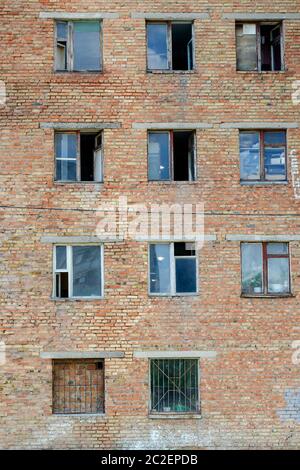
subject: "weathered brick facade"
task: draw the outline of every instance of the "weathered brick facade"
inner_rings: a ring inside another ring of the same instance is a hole
[[[300,4],[298,0],[234,1],[133,1],[34,0],[30,2],[3,0],[1,4],[1,79],[6,84],[7,100],[0,106],[1,124],[1,150],[0,311],[1,339],[5,345],[6,359],[0,367],[0,448],[57,448],[61,449],[154,448],[210,449],[223,448],[299,448],[300,397],[300,368],[292,360],[292,342],[300,339],[300,236],[290,243],[293,296],[282,298],[241,298],[240,242],[226,239],[231,234],[291,237],[300,234],[299,201],[296,197],[288,158],[288,184],[240,185],[238,129],[223,126],[232,123],[293,123],[287,130],[288,153],[300,151],[300,103],[292,97],[296,80],[300,80]],[[104,276],[104,298],[97,300],[52,300],[52,244],[43,242],[42,236],[95,236],[100,204],[118,200],[119,196],[128,196],[128,203],[205,203],[205,234],[217,236],[215,241],[207,241],[199,254],[199,294],[195,296],[171,297],[149,297],[148,292],[148,248],[146,242],[129,240],[105,243]],[[200,359],[201,418],[153,419],[148,416],[149,386],[148,360],[133,356],[134,351],[215,351],[216,357]],[[120,351],[125,357],[105,357],[105,415],[52,415],[52,360],[40,356],[45,352]],[[82,123],[118,123],[119,127],[104,130],[104,183],[54,183],[54,158],[53,129],[40,126],[47,122]],[[196,182],[147,182],[147,129],[135,129],[134,123],[209,123],[211,127],[197,130],[197,163],[198,177]],[[45,12],[116,13],[103,19],[103,73],[54,73],[54,20],[39,17]],[[206,19],[194,19],[196,71],[181,73],[146,73],[145,19],[134,14],[143,12],[164,13],[208,13]],[[235,19],[222,17],[226,13],[248,13],[293,14],[284,18],[285,72],[236,72]]]

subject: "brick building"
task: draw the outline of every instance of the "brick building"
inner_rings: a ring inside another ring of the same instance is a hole
[[[222,448],[297,448],[299,444],[300,400],[300,372],[297,357],[300,311],[300,235],[298,170],[300,110],[300,5],[297,0],[249,1],[140,1],[117,2],[70,0],[1,1],[1,183],[0,296],[1,354],[0,448],[124,449],[145,448],[211,449]],[[204,204],[204,246],[197,250],[192,239],[153,240],[103,236],[97,231],[100,206],[113,204],[124,196],[129,204]]]

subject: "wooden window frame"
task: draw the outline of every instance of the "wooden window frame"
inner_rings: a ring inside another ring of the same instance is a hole
[[[103,31],[102,20],[96,20],[92,18],[91,19],[77,20],[55,20],[54,25],[55,34],[54,35],[54,71],[58,73],[64,73],[68,72],[79,73],[98,73],[103,71]],[[99,39],[100,45],[99,49],[100,63],[100,68],[92,70],[86,69],[79,69],[81,70],[74,69],[74,23],[78,23],[80,22],[99,22]],[[57,33],[57,23],[67,23],[67,36],[66,45],[67,53],[66,69],[57,69],[57,43],[59,40]]]

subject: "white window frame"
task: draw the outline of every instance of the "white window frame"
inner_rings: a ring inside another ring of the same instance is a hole
[[[59,300],[80,299],[100,299],[104,298],[104,244],[95,244],[90,243],[80,244],[81,243],[67,244],[58,243],[53,246],[53,285],[52,298]],[[100,246],[100,264],[101,286],[101,296],[73,296],[73,265],[72,248],[78,246]],[[69,297],[56,297],[56,274],[61,272],[68,272],[68,289]],[[56,246],[61,246],[66,247],[66,269],[56,269]]]
[[[157,240],[159,241],[151,242],[148,245],[148,295],[152,297],[159,296],[163,297],[192,296],[198,295],[199,291],[199,283],[198,262],[198,258],[197,254],[196,245],[195,247],[195,255],[191,256],[174,256],[174,243],[192,243],[195,245],[197,243],[193,241],[185,241],[166,242]],[[169,268],[170,276],[170,292],[165,293],[151,292],[151,274],[150,245],[159,245],[164,244],[170,246],[170,264]],[[189,259],[194,258],[196,263],[196,292],[176,292],[176,274],[175,259]]]

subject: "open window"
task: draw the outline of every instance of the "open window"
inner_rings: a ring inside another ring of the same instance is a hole
[[[148,133],[148,179],[159,181],[169,180],[178,181],[195,181],[195,131],[152,131]]]
[[[193,22],[147,22],[147,66],[148,70],[181,70],[179,71],[192,70],[194,67],[194,62],[193,58],[194,54],[193,37]]]
[[[265,23],[236,23],[236,30],[237,62],[237,70],[244,71],[279,71],[284,70],[283,55],[283,29],[282,22],[278,23],[269,22]]]
[[[56,170],[56,181],[64,181],[103,182],[102,145],[102,132],[94,133],[77,131],[75,132],[57,132],[55,135],[55,148]]]
[[[100,21],[56,21],[56,71],[101,71],[101,30]]]

